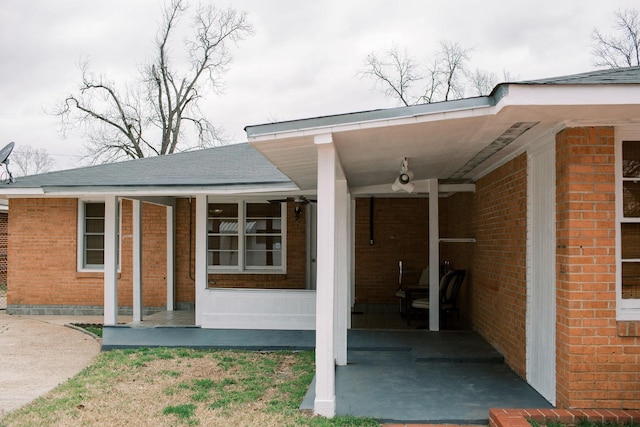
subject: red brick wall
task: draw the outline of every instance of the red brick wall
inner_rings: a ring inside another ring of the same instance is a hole
[[[526,337],[525,333],[526,307],[526,227],[527,159],[524,153],[476,182],[476,191],[474,195],[474,212],[476,223],[476,239],[473,268],[473,284],[471,288],[471,298],[473,302],[470,313],[472,322],[480,334],[503,354],[507,363],[521,376],[525,378],[526,368]]]
[[[8,212],[0,212],[0,284],[7,284],[7,260],[8,238]]]
[[[441,198],[439,203],[440,233],[441,238],[476,238],[473,193],[457,193],[445,198]],[[461,317],[470,318],[472,303],[471,299],[473,282],[473,262],[476,243],[464,242],[440,242],[440,258],[441,262],[446,260],[450,262],[452,268],[466,270],[465,279],[458,298]]]
[[[557,179],[557,264],[557,404],[562,407],[640,409],[640,337],[628,328],[634,324],[626,322],[617,323],[615,311],[616,294],[615,287],[615,219],[614,128],[575,128],[563,130],[556,139]]]
[[[428,266],[428,198],[375,198],[373,219],[374,231],[374,244],[370,246],[370,199],[357,199],[355,214],[355,289],[356,303],[387,304],[398,304],[395,294],[398,288],[398,261],[402,260],[407,268],[420,269]]]
[[[78,203],[76,199],[48,199],[10,199],[10,208],[12,219],[9,225],[8,243],[10,248],[9,261],[11,267],[8,277],[8,305],[45,305],[100,306],[104,303],[103,292],[104,284],[102,272],[77,272],[77,223]],[[143,304],[147,307],[160,307],[165,305],[166,299],[166,223],[165,208],[143,203],[143,227]],[[124,200],[122,208],[122,259],[118,283],[118,305],[124,307],[132,307],[132,254],[131,201]]]

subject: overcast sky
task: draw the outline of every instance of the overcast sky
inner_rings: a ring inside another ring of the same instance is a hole
[[[209,97],[204,111],[215,125],[223,127],[228,138],[234,142],[246,141],[245,125],[397,106],[396,102],[373,90],[373,82],[357,77],[369,52],[382,52],[394,43],[425,64],[433,55],[440,40],[451,40],[473,50],[469,66],[502,75],[505,70],[520,80],[564,75],[593,70],[590,33],[596,27],[609,33],[616,9],[637,7],[637,0],[538,0],[534,1],[490,0],[477,1],[467,0],[234,0],[216,5],[247,11],[256,33],[234,49],[234,61],[225,77],[226,88],[223,94]],[[160,19],[161,0],[121,0],[99,1],[75,0],[2,0],[0,16],[0,147],[14,140],[18,151],[21,145],[46,148],[60,169],[77,165],[82,149],[82,134],[76,133],[62,139],[57,118],[45,114],[80,83],[79,60],[87,57],[92,70],[118,82],[134,80],[140,67],[153,53],[153,43]]]

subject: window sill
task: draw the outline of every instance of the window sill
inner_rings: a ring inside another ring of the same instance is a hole
[[[104,278],[104,271],[102,270],[97,270],[93,271],[87,270],[83,270],[81,271],[77,271],[76,274],[76,278],[82,279],[83,278]],[[117,277],[119,279],[121,278],[121,274],[122,273],[118,272]]]
[[[622,337],[640,337],[640,321],[617,321],[617,336]]]

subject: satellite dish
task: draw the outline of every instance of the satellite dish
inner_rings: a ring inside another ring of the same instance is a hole
[[[9,157],[15,145],[15,142],[11,142],[8,144],[0,150],[0,163],[5,165],[5,168],[9,177],[9,182],[14,184],[15,180],[8,167],[9,161]]]

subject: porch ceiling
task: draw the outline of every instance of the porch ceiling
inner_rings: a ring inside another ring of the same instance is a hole
[[[414,182],[436,178],[442,181],[473,182],[497,166],[523,151],[525,147],[540,139],[554,137],[555,133],[567,126],[613,125],[640,121],[640,105],[633,104],[565,105],[524,105],[506,101],[503,105],[487,105],[465,109],[387,120],[364,121],[305,129],[303,125],[295,131],[250,136],[249,142],[303,190],[311,191],[317,189],[317,150],[314,144],[314,135],[330,132],[351,190],[362,189],[361,193],[392,193],[390,185],[399,174],[402,157],[409,157],[409,169],[414,172]]]

